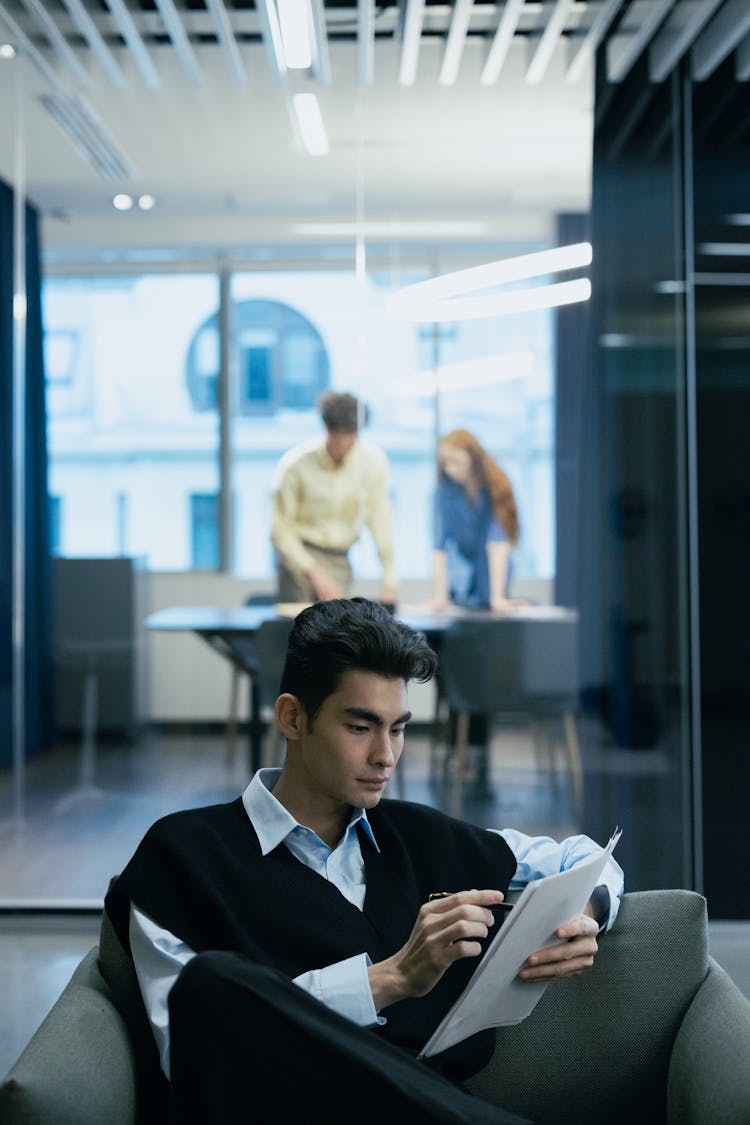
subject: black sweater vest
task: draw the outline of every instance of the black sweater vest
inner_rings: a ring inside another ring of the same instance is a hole
[[[197,952],[218,949],[238,951],[291,977],[366,951],[374,963],[391,955],[404,945],[412,929],[420,906],[433,891],[488,888],[506,890],[517,863],[502,837],[453,819],[425,806],[387,799],[367,813],[380,851],[360,832],[366,876],[366,894],[363,912],[348,902],[335,886],[297,860],[283,843],[265,857],[240,799],[230,803],[172,814],[153,825],[106,899],[106,908],[126,950],[130,901]],[[398,1002],[386,1010],[387,1023],[374,1031],[416,1055],[467,983],[479,960],[467,957],[454,964],[426,997]],[[493,1034],[485,1031],[441,1055],[443,1069],[457,1078],[480,1070],[492,1051]]]

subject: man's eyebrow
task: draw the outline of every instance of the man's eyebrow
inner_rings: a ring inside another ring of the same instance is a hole
[[[366,708],[354,707],[347,707],[344,711],[345,714],[354,718],[358,718],[380,727],[385,725],[381,716],[374,712]],[[409,721],[412,717],[412,711],[407,711],[397,718],[391,725],[395,726],[403,724]]]

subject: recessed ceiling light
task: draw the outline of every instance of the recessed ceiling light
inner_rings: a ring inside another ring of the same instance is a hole
[[[11,43],[2,43],[0,46],[0,59],[13,59],[16,55],[16,49]]]
[[[147,194],[141,194],[138,198],[138,207],[142,210],[148,211],[154,208],[156,204],[156,198],[151,194],[145,193]]]
[[[124,193],[118,193],[113,197],[112,204],[117,210],[124,211],[130,210],[133,206],[134,202],[131,195]]]

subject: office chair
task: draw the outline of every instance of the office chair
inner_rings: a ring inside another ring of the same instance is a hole
[[[546,734],[551,766],[556,744],[561,745],[567,761],[575,803],[579,806],[582,790],[582,771],[575,719],[577,703],[577,620],[572,615],[553,619],[508,618],[500,620],[456,621],[447,632],[441,650],[440,668],[448,704],[457,714],[455,752],[446,751],[444,766],[446,774],[452,765],[450,808],[452,815],[460,816],[470,717],[473,712],[486,715],[490,735],[494,716],[514,713],[523,715],[531,722],[538,756]],[[551,741],[551,721],[562,723],[563,738],[560,743]]]

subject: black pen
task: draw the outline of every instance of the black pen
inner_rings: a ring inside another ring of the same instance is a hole
[[[448,897],[455,892],[442,891],[440,892],[433,892],[429,894],[427,902],[429,902]],[[513,903],[501,902],[487,907],[491,910],[510,911],[513,907]]]

